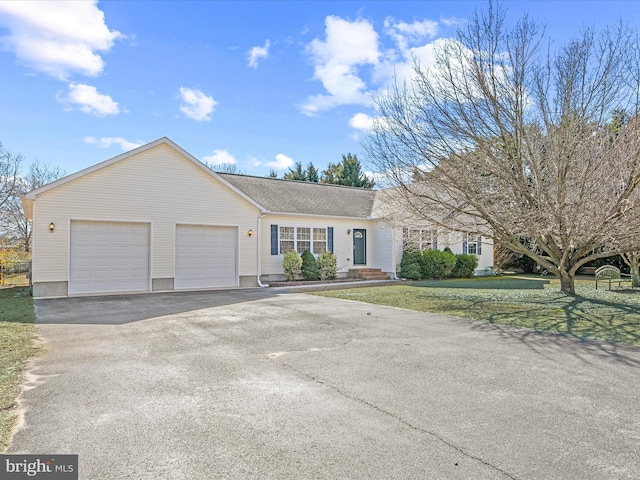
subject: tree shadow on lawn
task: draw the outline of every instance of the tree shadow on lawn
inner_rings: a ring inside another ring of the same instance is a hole
[[[475,277],[471,279],[452,279],[415,281],[409,285],[420,287],[456,289],[503,290],[542,290],[551,283],[551,278],[531,278],[531,279],[519,277]]]
[[[472,329],[497,331],[502,337],[518,340],[540,354],[544,355],[544,350],[551,346],[566,353],[570,353],[586,363],[594,356],[605,358],[627,365],[640,367],[640,325],[640,307],[603,300],[578,296],[567,296],[565,303],[559,304],[554,302],[546,309],[524,308],[520,310],[488,315],[487,322],[474,324]],[[516,321],[519,316],[528,317],[528,322]]]

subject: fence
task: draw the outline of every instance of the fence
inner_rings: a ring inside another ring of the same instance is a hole
[[[20,262],[4,263],[0,262],[0,285],[29,285],[30,281],[30,270],[31,262]]]

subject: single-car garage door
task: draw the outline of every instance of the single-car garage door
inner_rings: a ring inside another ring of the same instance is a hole
[[[175,289],[200,288],[232,287],[238,285],[237,260],[237,251],[238,239],[236,227],[196,225],[176,225],[176,258]]]
[[[84,221],[71,221],[69,294],[80,294],[126,292],[149,291],[150,285],[149,253],[150,237],[150,223],[140,223]]]

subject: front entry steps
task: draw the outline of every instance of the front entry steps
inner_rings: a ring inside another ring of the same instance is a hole
[[[382,272],[381,269],[367,268],[356,268],[354,269],[349,269],[348,274],[349,278],[355,278],[363,280],[389,280],[389,276]]]

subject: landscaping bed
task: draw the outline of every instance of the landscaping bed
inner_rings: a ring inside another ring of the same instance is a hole
[[[328,280],[320,280],[314,281],[306,280],[290,281],[286,281],[268,282],[268,285],[271,287],[296,286],[315,285],[327,284],[340,283],[345,283],[358,281],[362,281],[362,279],[356,278],[348,278],[343,278]]]

